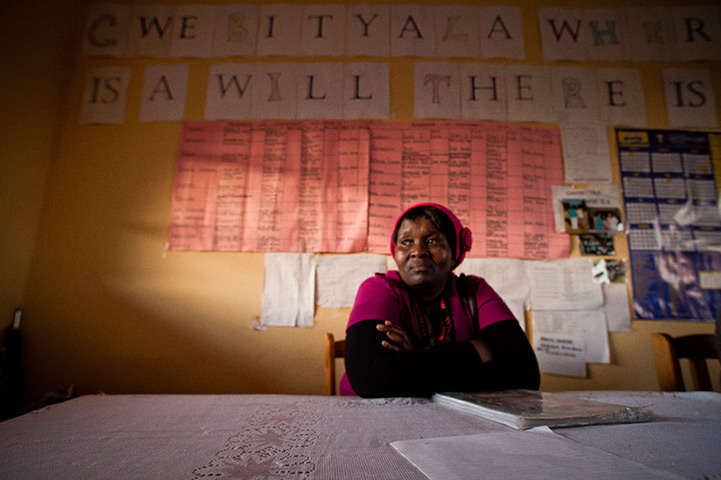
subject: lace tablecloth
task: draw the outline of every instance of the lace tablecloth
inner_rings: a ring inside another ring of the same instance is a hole
[[[0,423],[0,478],[142,479],[147,478],[195,479],[212,478],[277,479],[416,479],[425,477],[389,445],[393,441],[508,431],[508,427],[458,413],[424,399],[369,399],[313,396],[265,395],[97,395],[77,398]],[[683,472],[691,479],[721,473],[721,394],[712,394],[702,399],[647,392],[570,392],[566,394],[605,401],[650,406],[658,418],[650,424],[599,426],[556,430],[566,437],[659,468],[677,473],[693,463],[697,471]],[[653,439],[660,432],[670,432],[674,429],[689,437]],[[674,456],[673,451],[678,443],[687,445]],[[700,456],[714,458],[705,464],[697,462]],[[658,441],[668,442],[656,455]],[[705,436],[693,435],[694,425]],[[509,450],[508,455],[524,455]]]

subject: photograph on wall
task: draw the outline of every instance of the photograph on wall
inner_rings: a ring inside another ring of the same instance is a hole
[[[603,233],[588,233],[579,235],[579,246],[581,255],[614,256],[616,253],[614,246],[613,236]]]
[[[620,198],[621,198],[620,189],[615,185],[597,185],[587,188],[572,186],[553,185],[552,190],[552,196],[554,219],[557,232],[562,232],[571,234],[594,233],[609,233],[622,232],[624,228]]]
[[[623,224],[621,220],[621,214],[619,209],[615,208],[611,209],[607,208],[588,208],[587,212],[590,220],[589,223],[589,233],[603,233],[611,235],[614,233],[623,231]]]
[[[563,199],[562,202],[564,212],[565,228],[566,233],[573,234],[579,234],[589,232],[589,219],[586,207],[586,203],[584,199],[572,199]]]
[[[595,282],[604,284],[615,283],[625,283],[626,279],[626,261],[623,259],[600,259],[595,262],[592,270],[593,276]]]

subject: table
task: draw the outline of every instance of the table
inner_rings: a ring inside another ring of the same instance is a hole
[[[407,398],[367,399],[344,397],[281,395],[89,395],[46,407],[0,424],[0,478],[142,479],[147,478],[358,479],[421,479],[425,476],[390,446],[391,441],[469,435],[487,432],[516,432],[508,427],[459,413],[425,399]],[[563,395],[634,406],[648,406],[654,413],[654,420],[648,423],[555,429],[554,432],[572,440],[648,466],[692,478],[717,478],[721,473],[721,394],[709,392],[674,393],[605,391],[601,392],[562,392]]]

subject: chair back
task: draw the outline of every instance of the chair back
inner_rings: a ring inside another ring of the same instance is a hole
[[[345,340],[341,340],[335,341],[333,333],[326,333],[324,340],[324,395],[336,395],[336,359],[343,358],[344,356],[344,352]]]
[[[674,337],[664,333],[654,332],[651,337],[660,391],[686,391],[680,363],[681,358],[688,359],[693,390],[712,391],[711,383],[706,359],[719,359],[715,338],[712,334],[698,334]]]

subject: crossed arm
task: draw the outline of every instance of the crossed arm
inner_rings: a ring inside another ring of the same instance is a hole
[[[414,349],[405,331],[400,326],[378,320],[364,320],[350,327],[346,334],[345,359],[347,376],[356,394],[365,397],[416,396],[429,397],[433,392],[448,391],[477,391],[515,388],[538,389],[540,382],[540,376],[535,355],[523,331],[515,320],[506,320],[489,325],[480,331],[477,339],[453,343],[444,343],[427,350]]]

